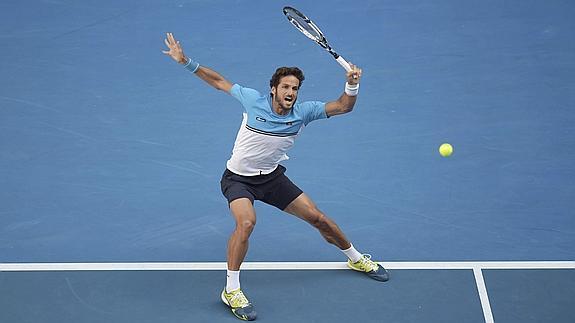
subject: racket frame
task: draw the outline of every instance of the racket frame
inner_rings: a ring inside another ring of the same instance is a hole
[[[352,70],[350,64],[330,46],[322,31],[319,28],[314,22],[298,10],[292,7],[287,6],[283,8],[283,12],[286,17],[291,24],[307,37],[315,42],[320,46],[329,52],[344,69],[348,72]],[[295,19],[293,18],[292,13],[296,15],[308,25],[311,29],[317,33],[318,37],[313,35],[303,26]]]

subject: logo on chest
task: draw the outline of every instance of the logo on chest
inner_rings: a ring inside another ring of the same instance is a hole
[[[294,125],[294,121],[289,121],[285,122],[274,122],[272,123],[284,124],[288,126],[290,126]],[[260,122],[266,122],[268,121],[264,118],[259,116],[256,116],[255,119],[256,120]]]

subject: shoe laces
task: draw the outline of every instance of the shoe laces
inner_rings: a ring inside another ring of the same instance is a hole
[[[234,307],[244,307],[250,304],[246,297],[240,289],[239,291],[235,292],[230,299],[230,303],[233,304]]]
[[[361,266],[369,271],[377,271],[378,269],[378,264],[371,260],[371,255],[369,254],[363,254],[361,259],[360,260]]]

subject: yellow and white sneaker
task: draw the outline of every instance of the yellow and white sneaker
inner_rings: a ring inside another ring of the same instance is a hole
[[[363,272],[371,278],[380,281],[384,282],[389,280],[389,274],[386,269],[379,264],[371,260],[371,255],[365,253],[360,260],[354,263],[353,264],[349,258],[347,264],[349,268],[358,271]]]
[[[221,299],[231,310],[234,315],[241,320],[252,321],[256,319],[257,314],[252,304],[248,300],[241,290],[242,289],[237,289],[227,294],[225,287],[221,294]]]

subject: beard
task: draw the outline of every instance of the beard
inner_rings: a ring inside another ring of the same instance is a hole
[[[297,96],[292,98],[294,99],[290,102],[292,104],[287,105],[287,101],[286,103],[285,99],[280,99],[279,96],[275,95],[273,95],[273,98],[277,105],[284,110],[291,110],[295,104],[297,100]]]

